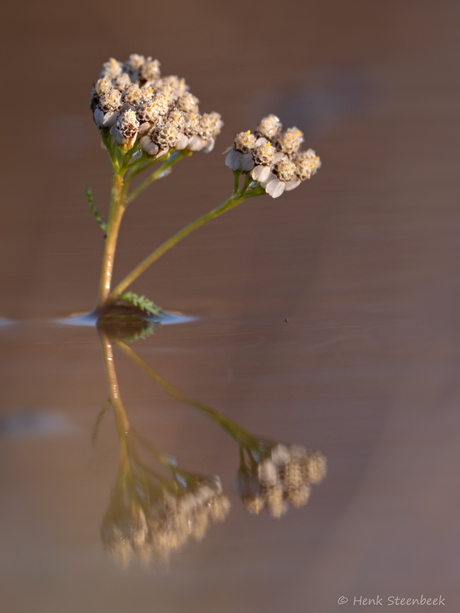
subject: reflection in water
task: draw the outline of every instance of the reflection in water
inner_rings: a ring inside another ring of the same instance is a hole
[[[326,458],[318,451],[309,451],[299,445],[286,445],[259,438],[226,417],[221,413],[205,405],[184,396],[162,378],[148,365],[143,361],[133,349],[120,340],[113,340],[123,351],[171,396],[186,404],[194,407],[207,414],[231,436],[239,446],[240,465],[235,483],[235,490],[241,498],[246,509],[252,513],[257,513],[265,507],[273,517],[279,518],[288,508],[289,504],[299,508],[308,502],[311,484],[319,484],[326,475]]]
[[[201,539],[211,523],[224,521],[229,509],[229,499],[223,494],[219,478],[215,476],[207,477],[191,473],[176,465],[175,460],[159,451],[131,427],[121,399],[114,364],[111,342],[106,334],[101,332],[101,337],[110,391],[110,403],[114,411],[120,451],[120,465],[117,480],[112,492],[110,504],[101,526],[101,534],[105,548],[126,565],[130,558],[135,556],[145,560],[167,560],[171,551],[181,548],[189,538]],[[149,456],[149,463],[143,461],[138,454],[136,443],[142,446]],[[153,461],[157,465],[155,470],[149,465]],[[164,474],[165,468],[169,475]]]

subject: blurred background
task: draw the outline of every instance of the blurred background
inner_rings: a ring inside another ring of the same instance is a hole
[[[458,495],[460,366],[459,201],[460,5],[456,0],[314,1],[219,2],[97,1],[54,2],[11,4],[3,10],[2,219],[0,226],[0,485],[0,555],[2,606],[7,613],[104,611],[225,613],[352,610],[354,597],[446,597],[446,611],[459,611],[459,499]],[[234,179],[221,154],[240,130],[254,129],[261,117],[275,112],[286,126],[298,125],[324,165],[313,179],[275,201],[267,197],[251,200],[191,235],[138,279],[132,288],[169,310],[196,317],[192,322],[163,327],[134,346],[143,359],[184,394],[214,407],[256,434],[321,450],[328,459],[328,475],[303,509],[290,509],[281,519],[248,513],[231,487],[238,468],[238,448],[212,421],[168,396],[114,347],[121,394],[132,426],[193,473],[218,474],[233,507],[225,522],[172,556],[168,568],[150,568],[134,560],[123,569],[102,548],[100,529],[117,476],[119,453],[113,414],[104,415],[96,442],[91,442],[95,420],[108,395],[101,349],[95,328],[61,325],[56,319],[92,309],[95,301],[104,241],[85,199],[85,188],[91,185],[97,206],[105,213],[112,174],[89,110],[90,89],[109,56],[124,62],[132,52],[160,59],[163,74],[185,76],[203,111],[220,111],[226,125],[211,155],[195,154],[138,199],[124,218],[113,276],[120,280],[151,250],[185,224],[227,199]]]

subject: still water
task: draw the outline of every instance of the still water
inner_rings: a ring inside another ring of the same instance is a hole
[[[458,611],[460,403],[459,158],[458,3],[402,2],[392,3],[292,3],[293,15],[272,39],[267,29],[276,4],[219,6],[204,1],[180,19],[164,6],[138,2],[138,15],[152,15],[152,23],[119,33],[120,2],[55,7],[46,23],[38,7],[11,16],[19,24],[9,42],[17,60],[4,68],[20,90],[24,73],[37,94],[35,120],[23,125],[21,138],[6,124],[9,144],[1,228],[0,378],[0,572],[2,613],[158,612],[165,613],[330,612],[352,610],[354,597],[446,597],[445,611]],[[110,174],[87,109],[92,79],[109,55],[125,58],[131,52],[159,55],[166,73],[183,72],[205,106],[222,112],[226,126],[212,155],[194,155],[126,213],[114,273],[120,280],[137,262],[180,227],[227,199],[233,180],[220,155],[236,133],[269,112],[279,113],[288,125],[299,124],[324,165],[309,183],[275,201],[257,198],[198,231],[165,256],[133,287],[176,315],[138,340],[105,337],[88,321],[68,317],[93,308],[103,247],[101,234],[84,202],[84,187],[90,184],[101,209],[107,199]],[[237,7],[256,27],[250,46]],[[195,39],[205,23],[212,24],[205,42]],[[19,96],[15,108],[24,119],[29,108]],[[38,153],[23,142],[40,143]],[[169,44],[173,27],[178,45]]]

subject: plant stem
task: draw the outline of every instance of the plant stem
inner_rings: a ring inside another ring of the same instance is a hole
[[[153,263],[161,257],[166,252],[193,231],[204,224],[208,221],[217,217],[229,210],[235,207],[248,197],[250,194],[244,195],[237,194],[236,196],[232,195],[227,201],[215,209],[207,213],[188,225],[170,238],[159,247],[145,259],[127,276],[123,279],[109,295],[109,299],[114,299],[119,295],[139,276]]]
[[[186,155],[190,155],[192,153],[185,150],[184,151],[176,152],[171,155],[168,160],[164,162],[161,167],[154,172],[146,179],[135,189],[128,195],[127,200],[127,204],[133,200],[145,189],[154,181],[160,177],[165,171],[177,162]],[[137,169],[130,174],[129,181],[138,173]],[[149,166],[146,166],[138,170],[141,172]]]
[[[129,357],[151,378],[164,389],[167,394],[183,403],[196,408],[210,416],[216,422],[235,440],[243,445],[250,446],[258,443],[258,439],[253,436],[245,429],[235,422],[229,419],[224,415],[216,410],[208,406],[187,397],[182,394],[166,381],[141,359],[139,355],[130,347],[121,341],[114,339],[114,343],[122,349],[125,354]]]
[[[109,296],[110,291],[117,240],[121,221],[125,208],[125,190],[123,184],[123,175],[116,173],[113,180],[109,217],[107,228],[107,236],[105,246],[99,289],[98,300],[96,310],[100,311]]]
[[[234,172],[234,188],[233,195],[235,195],[238,193],[239,187],[239,181],[242,170],[237,170],[235,171]]]

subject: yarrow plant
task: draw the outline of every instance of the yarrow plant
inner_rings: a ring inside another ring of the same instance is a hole
[[[148,316],[161,316],[161,309],[147,299],[125,291],[138,276],[167,251],[200,226],[251,197],[267,194],[275,199],[315,174],[322,163],[313,150],[299,151],[303,138],[302,132],[295,127],[283,132],[280,120],[273,115],[263,118],[254,133],[250,131],[238,133],[232,146],[227,151],[226,163],[234,173],[234,191],[227,201],[183,228],[149,255],[112,290],[112,277],[117,240],[122,218],[128,204],[156,180],[168,175],[178,161],[197,152],[210,153],[223,126],[221,116],[215,112],[200,114],[198,97],[190,92],[185,80],[174,76],[161,77],[159,60],[133,53],[124,64],[112,58],[105,63],[92,91],[90,106],[105,149],[108,153],[114,174],[108,219],[107,224],[95,206],[91,189],[86,190],[89,203],[106,239],[96,311],[98,317],[116,303],[129,303]],[[132,182],[141,173],[148,176],[134,188]]]

